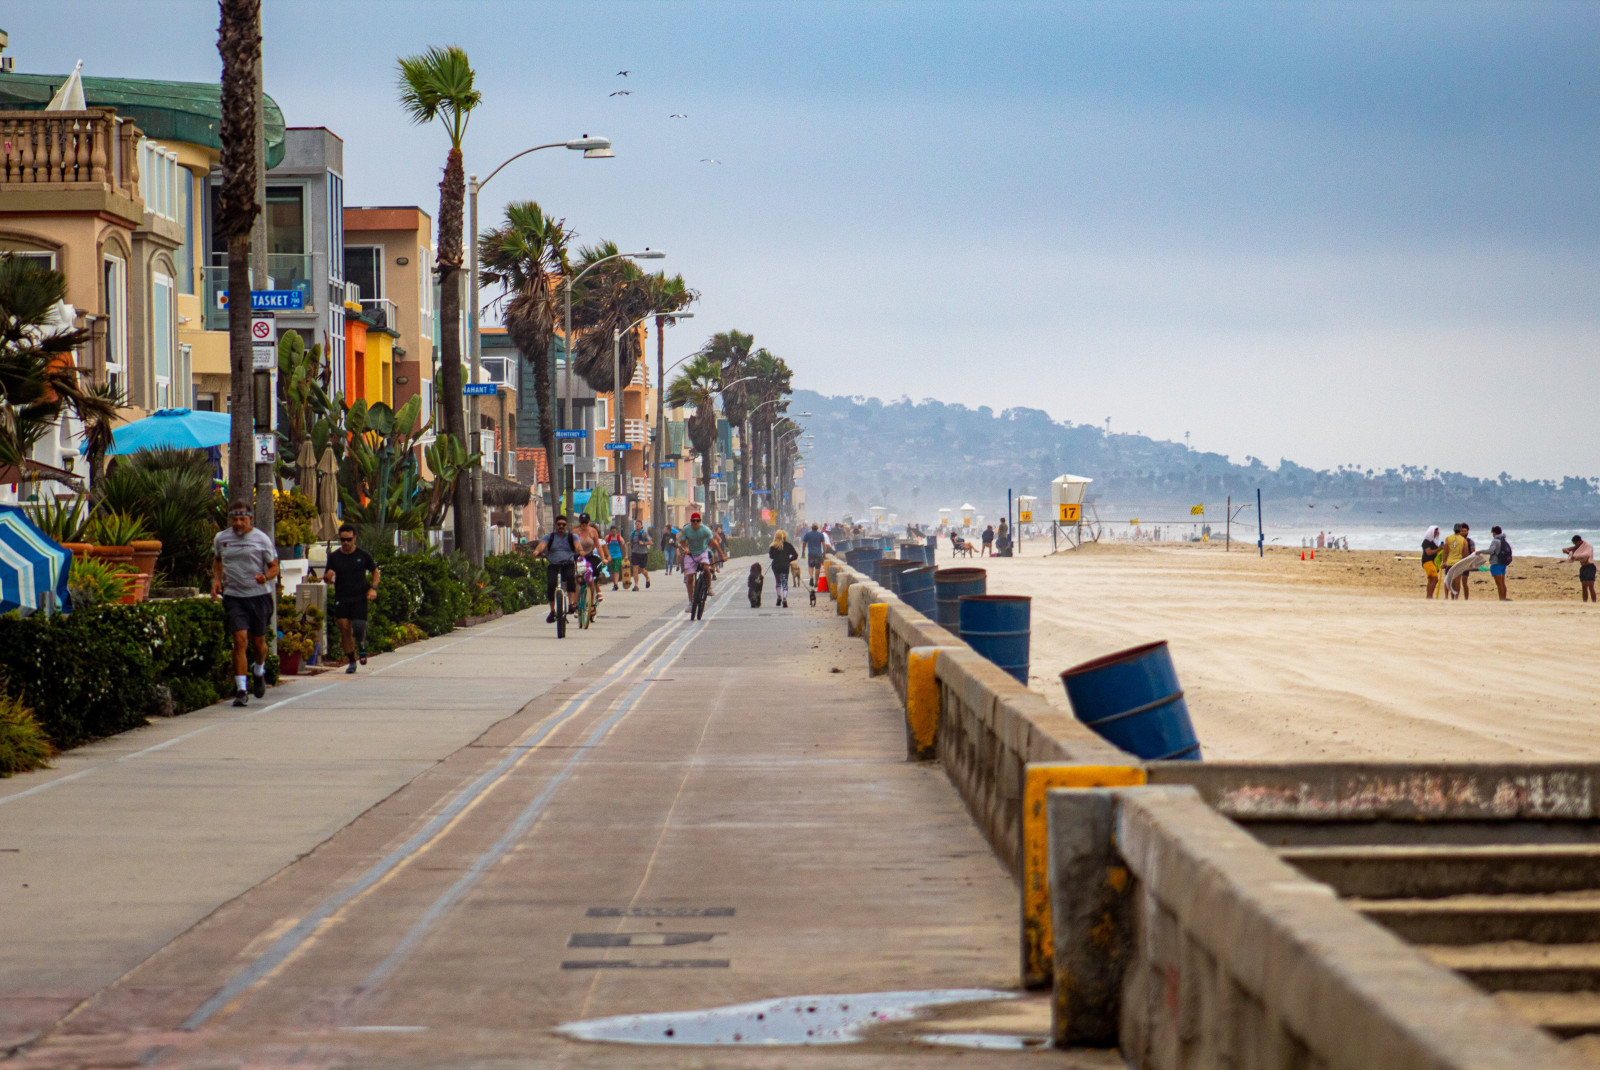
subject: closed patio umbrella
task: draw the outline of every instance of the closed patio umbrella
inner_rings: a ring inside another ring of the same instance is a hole
[[[318,477],[316,481],[316,503],[319,514],[316,527],[319,537],[326,542],[336,538],[340,521],[337,512],[338,498],[337,465],[331,445],[324,449],[322,456],[316,467]]]
[[[314,446],[308,437],[303,439],[296,453],[295,464],[297,489],[304,495],[315,502],[317,498],[317,461]]]

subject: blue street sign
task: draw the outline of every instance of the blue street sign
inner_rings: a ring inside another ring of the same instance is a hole
[[[767,489],[754,489],[750,491],[750,493],[757,496],[768,495],[772,492]]]
[[[480,384],[465,384],[463,387],[463,394],[469,396],[494,396],[498,388],[497,384],[491,383],[482,383]]]
[[[254,311],[270,310],[275,311],[304,309],[304,293],[301,289],[286,290],[251,291],[251,306]]]
[[[666,469],[675,467],[678,462],[672,461],[666,461],[658,463],[658,468]]]
[[[609,443],[605,443],[603,447],[606,450],[631,450],[633,447],[631,443],[621,442],[613,442]]]
[[[582,439],[587,437],[587,431],[582,429],[571,429],[569,430],[558,430],[554,431],[554,437],[558,439]]]

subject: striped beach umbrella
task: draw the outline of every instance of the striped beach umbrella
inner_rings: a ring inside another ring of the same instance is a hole
[[[47,594],[54,592],[57,606],[63,610],[69,608],[67,585],[72,553],[42,533],[20,507],[0,504],[0,614],[20,609],[25,615],[36,610],[45,602]]]

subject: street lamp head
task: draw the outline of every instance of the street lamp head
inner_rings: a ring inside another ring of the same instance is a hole
[[[635,253],[627,254],[630,258],[637,259],[660,259],[666,256],[665,252],[657,250],[653,250],[647,247],[644,251]]]
[[[694,318],[694,313],[690,312],[674,312],[662,314],[660,318],[676,320],[681,319]]]
[[[614,154],[611,149],[611,143],[608,138],[585,135],[579,138],[571,140],[566,143],[566,148],[575,151],[583,151],[585,159],[594,158],[613,158]]]

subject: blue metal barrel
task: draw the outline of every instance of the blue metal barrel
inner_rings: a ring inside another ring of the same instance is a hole
[[[896,576],[899,572],[909,568],[918,567],[921,562],[910,562],[896,558],[880,558],[875,564],[875,573],[878,584],[898,593],[898,586],[896,580]]]
[[[931,534],[926,536],[925,547],[925,558],[926,562],[930,567],[935,565],[935,561],[937,542],[937,536]]]
[[[1119,748],[1147,760],[1201,760],[1201,751],[1165,640],[1094,659],[1060,674],[1074,713],[1082,723]]]
[[[936,570],[934,577],[936,601],[937,623],[957,636],[961,635],[959,600],[965,596],[986,594],[986,571],[980,568],[962,567]]]
[[[836,554],[843,555],[852,548],[854,544],[851,540],[840,539],[834,542],[834,550]]]
[[[896,576],[900,599],[913,609],[931,619],[936,615],[936,602],[934,582],[934,569],[924,565],[903,570]]]
[[[873,547],[863,546],[858,546],[845,553],[845,559],[847,564],[858,571],[870,575],[874,572],[873,563],[881,557],[881,551]]]
[[[1025,685],[1028,679],[1031,600],[1029,596],[989,595],[963,596],[959,601],[961,636],[972,648]]]

